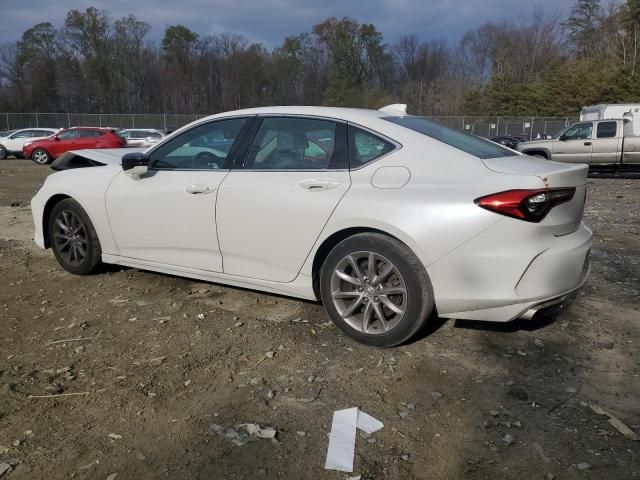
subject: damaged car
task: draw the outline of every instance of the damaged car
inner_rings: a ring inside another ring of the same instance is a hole
[[[527,156],[494,143],[406,113],[405,105],[392,105],[378,110],[314,107],[268,107],[228,112],[203,118],[180,129],[146,150],[74,150],[51,165],[57,172],[49,176],[31,202],[35,226],[35,241],[40,248],[50,248],[63,269],[84,276],[98,271],[103,262],[322,302],[329,316],[341,330],[361,343],[386,348],[406,342],[436,317],[505,322],[555,308],[587,280],[593,232],[582,222],[588,166],[557,163]]]

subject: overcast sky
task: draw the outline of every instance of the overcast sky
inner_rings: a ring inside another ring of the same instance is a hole
[[[91,2],[76,0],[0,0],[0,16],[2,23],[0,30],[0,43],[17,40],[24,30],[37,23],[49,21],[58,29],[62,26],[66,12],[71,9],[84,9],[91,5],[108,11],[114,19],[132,14],[152,25],[151,38],[159,40],[168,25],[182,24],[203,35],[224,32],[243,33],[253,41],[259,41],[270,47],[277,45],[287,36],[309,31],[313,25],[330,16],[349,16],[362,23],[373,23],[384,35],[385,41],[390,43],[404,34],[415,33],[423,39],[443,38],[449,41],[457,41],[464,32],[486,21],[507,18],[519,20],[530,16],[534,5],[542,5],[549,13],[558,12],[566,15],[576,0],[497,0],[95,0]]]

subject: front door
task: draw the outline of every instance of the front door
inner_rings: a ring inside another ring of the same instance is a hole
[[[585,122],[579,123],[571,127],[560,137],[558,141],[553,143],[552,160],[573,163],[589,163],[591,160],[592,149],[593,143],[592,139],[593,133],[593,122]]]
[[[221,186],[217,207],[218,236],[224,261],[224,273],[246,277],[281,282],[289,282],[295,279],[323,228],[337,205],[350,186],[350,177],[348,168],[347,129],[345,124],[328,120],[303,117],[264,117],[256,120],[260,124],[242,168],[231,170]]]
[[[140,178],[129,176],[123,171],[114,179],[107,192],[106,201],[109,220],[118,250],[121,256],[186,268],[222,272],[222,260],[217,238],[215,209],[219,186],[228,174],[234,142],[239,139],[241,130],[247,122],[247,118],[234,118],[210,122],[197,126],[160,145],[150,153],[151,161],[148,173]]]

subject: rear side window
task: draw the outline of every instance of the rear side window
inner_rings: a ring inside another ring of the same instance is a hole
[[[409,116],[404,116],[400,117],[386,117],[385,120],[415,131],[429,137],[442,142],[457,149],[482,159],[517,156],[518,153],[485,139],[459,131],[421,117]]]
[[[346,144],[346,126],[333,121],[310,118],[288,117],[267,117],[262,122],[250,149],[245,168],[256,170],[302,170],[335,169],[346,168],[347,161]]]
[[[350,162],[350,168],[354,169],[362,166],[379,158],[395,149],[395,145],[388,141],[372,133],[350,125],[349,130]]]
[[[597,138],[611,138],[616,136],[617,130],[617,122],[600,122],[597,127]]]

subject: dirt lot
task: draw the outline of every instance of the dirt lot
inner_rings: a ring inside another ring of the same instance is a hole
[[[525,479],[640,478],[640,442],[625,438],[605,416],[591,409],[600,407],[640,434],[640,190],[638,180],[590,180],[586,218],[596,233],[591,278],[570,306],[553,321],[516,322],[506,325],[437,321],[421,339],[398,349],[380,350],[360,346],[339,333],[317,304],[130,269],[113,269],[92,277],[75,277],[61,270],[50,251],[39,251],[31,242],[32,228],[28,201],[37,183],[51,171],[27,161],[11,160],[0,163],[0,460],[13,466],[1,479],[105,478],[116,473],[118,478],[224,479],[282,478],[347,479],[348,475],[323,469],[333,410],[356,406],[384,422],[384,428],[371,435],[358,434],[354,474],[364,479],[397,479],[510,478]],[[208,432],[211,424],[230,426],[248,422],[277,428],[277,441],[263,439],[241,446]]]

